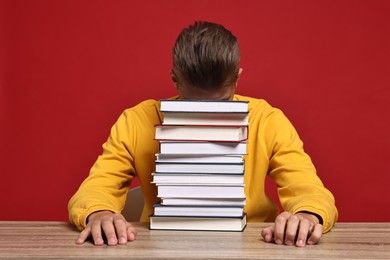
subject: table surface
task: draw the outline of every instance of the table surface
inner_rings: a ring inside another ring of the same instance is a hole
[[[323,236],[319,244],[300,248],[293,246],[278,245],[264,242],[260,235],[260,231],[268,223],[248,223],[244,232],[178,231],[148,230],[148,223],[133,223],[138,231],[137,239],[125,245],[111,246],[95,246],[90,242],[76,246],[75,241],[79,233],[73,226],[66,222],[46,222],[0,221],[0,259],[151,259],[390,259],[390,223],[337,223],[331,231]]]

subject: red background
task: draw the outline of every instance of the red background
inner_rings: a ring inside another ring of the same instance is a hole
[[[175,90],[170,81],[171,49],[180,30],[195,20],[209,20],[223,24],[238,36],[242,51],[242,66],[244,70],[237,93],[266,99],[274,106],[281,108],[294,124],[305,144],[305,148],[312,158],[324,183],[335,195],[341,221],[390,221],[389,167],[390,7],[390,1],[251,1],[209,0],[187,1],[176,0],[154,1],[0,1],[0,59],[1,145],[0,220],[67,220],[67,201],[87,175],[91,166],[97,157],[112,125],[123,110],[149,98],[159,99],[175,95]]]

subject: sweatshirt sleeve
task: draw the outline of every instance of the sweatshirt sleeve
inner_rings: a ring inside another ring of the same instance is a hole
[[[71,223],[77,226],[80,231],[86,227],[87,218],[91,213],[102,210],[108,210],[117,213],[121,212],[124,206],[129,185],[135,174],[132,151],[134,151],[134,140],[132,141],[135,129],[131,124],[130,115],[124,111],[112,128],[108,140],[103,145],[103,151],[91,169],[89,175],[80,186],[78,190],[70,200],[68,204],[69,218]]]
[[[338,214],[335,204],[334,198],[331,192],[325,188],[322,182],[318,176],[315,168],[310,158],[305,152],[303,148],[303,144],[296,131],[290,122],[281,111],[277,109],[269,115],[265,121],[267,131],[263,134],[267,135],[263,138],[268,142],[267,147],[271,148],[271,154],[269,166],[269,175],[277,185],[279,198],[283,209],[294,214],[301,211],[306,211],[314,213],[318,215],[322,218],[324,229],[324,233],[329,231],[337,220]]]

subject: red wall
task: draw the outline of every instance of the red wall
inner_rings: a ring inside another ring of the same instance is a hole
[[[175,94],[169,75],[172,45],[181,29],[195,20],[209,20],[223,24],[239,37],[244,71],[237,93],[263,98],[284,111],[299,131],[324,183],[334,193],[340,213],[339,221],[390,221],[389,173],[388,164],[389,160],[390,1],[251,1],[209,0],[187,1],[176,0],[154,1],[28,1],[0,1],[0,57],[1,147],[0,220],[67,220],[67,201],[88,173],[90,167],[97,157],[112,125],[122,110],[148,98],[161,99]]]

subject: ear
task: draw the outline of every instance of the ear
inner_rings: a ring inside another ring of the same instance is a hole
[[[175,87],[178,88],[178,81],[177,76],[174,71],[175,70],[171,69],[170,74],[171,79]]]
[[[236,85],[237,88],[238,82],[239,80],[243,71],[243,68],[239,68],[237,80],[235,85]]]

